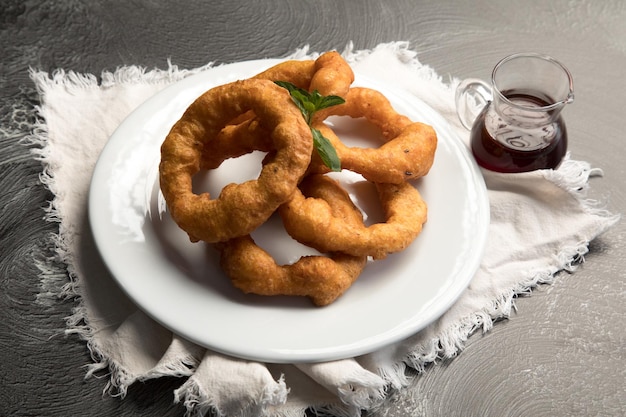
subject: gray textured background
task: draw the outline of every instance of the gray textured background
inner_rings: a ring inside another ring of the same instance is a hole
[[[312,50],[342,49],[351,40],[357,49],[370,48],[381,42],[408,40],[420,59],[443,76],[487,78],[496,60],[510,53],[531,50],[551,54],[566,64],[575,77],[576,102],[565,110],[572,156],[604,169],[605,178],[592,180],[591,197],[605,201],[612,211],[621,212],[626,206],[625,179],[626,123],[623,102],[626,97],[626,3],[621,1],[413,1],[263,0],[253,1],[230,0],[169,2],[153,0],[42,1],[0,0],[0,416],[183,416],[184,407],[172,404],[172,391],[181,381],[164,379],[133,386],[125,400],[101,396],[107,378],[84,380],[84,365],[90,362],[89,352],[77,336],[63,336],[64,318],[71,313],[72,300],[47,303],[36,298],[42,289],[33,260],[47,255],[45,243],[57,225],[45,222],[43,209],[52,196],[39,183],[40,164],[32,159],[26,147],[17,143],[24,133],[24,123],[33,121],[33,112],[15,114],[13,109],[36,106],[36,95],[27,74],[28,67],[51,71],[58,68],[96,74],[127,64],[166,68],[168,59],[181,67],[196,67],[208,63],[283,56],[308,43]],[[622,263],[626,227],[623,221],[592,244],[586,261],[575,274],[561,274],[554,285],[541,287],[531,295],[517,300],[518,312],[486,334],[474,335],[458,358],[429,368],[408,390],[390,400],[376,416],[620,416],[626,414],[625,282]]]

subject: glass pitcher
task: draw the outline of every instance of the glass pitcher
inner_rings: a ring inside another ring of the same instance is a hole
[[[456,95],[457,113],[463,125],[470,130],[470,143],[473,154],[478,164],[487,169],[500,172],[522,172],[540,169],[552,169],[558,167],[567,150],[567,132],[561,113],[565,105],[574,102],[573,79],[567,68],[551,57],[534,53],[522,53],[508,56],[500,61],[493,69],[490,85],[481,80],[473,79],[463,80],[457,88]]]

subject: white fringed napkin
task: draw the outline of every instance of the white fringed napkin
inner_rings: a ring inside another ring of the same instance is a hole
[[[58,71],[52,74],[36,71],[30,72],[40,94],[41,104],[38,109],[41,120],[31,137],[44,167],[42,180],[56,196],[49,207],[48,219],[59,223],[59,233],[55,242],[58,259],[67,265],[71,279],[58,292],[78,297],[78,305],[68,323],[68,333],[77,333],[85,340],[95,359],[87,374],[109,369],[111,378],[106,391],[124,396],[133,382],[168,375],[181,376],[181,385],[174,395],[187,409],[189,415],[201,415],[210,408],[225,416],[302,416],[308,407],[340,416],[359,416],[362,410],[374,407],[393,389],[401,389],[407,382],[404,372],[407,366],[420,370],[435,359],[457,355],[470,333],[478,329],[488,330],[495,319],[509,314],[515,294],[526,292],[538,283],[549,282],[557,271],[571,269],[587,250],[589,242],[619,219],[585,199],[588,176],[601,173],[586,163],[567,159],[558,170],[511,175],[485,173],[491,206],[491,222],[484,262],[469,287],[454,306],[431,326],[407,340],[363,357],[327,363],[287,365],[262,364],[229,357],[206,350],[179,337],[154,322],[127,299],[106,271],[93,244],[86,221],[88,188],[92,171],[101,150],[114,130],[128,114],[145,100],[171,83],[208,68],[211,64],[191,71],[183,71],[172,65],[166,71],[127,67],[103,73],[99,83],[95,76]],[[355,51],[349,46],[343,53],[356,71],[414,94],[441,113],[464,140],[469,135],[458,123],[454,107],[455,79],[446,84],[430,67],[420,64],[405,41],[381,45],[370,51]],[[305,48],[296,52],[293,57],[317,56]]]

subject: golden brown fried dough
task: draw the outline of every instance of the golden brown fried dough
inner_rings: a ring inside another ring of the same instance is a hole
[[[354,74],[350,66],[340,54],[336,50],[322,54],[315,62],[315,71],[311,80],[308,88],[304,88],[310,91],[317,90],[321,95],[325,96],[334,95],[344,97],[348,92],[352,83],[354,82]]]
[[[266,221],[279,205],[290,199],[309,165],[312,149],[312,138],[310,129],[287,92],[270,81],[248,79],[212,88],[192,103],[181,118],[172,128],[161,147],[160,186],[173,219],[189,236],[192,241],[216,242],[247,234]],[[258,124],[270,134],[273,151],[265,160],[258,179],[226,186],[215,200],[207,193],[198,195],[192,192],[192,177],[201,169],[202,155],[229,122],[250,109],[259,117]]]
[[[254,124],[255,113],[250,110],[237,116],[227,124],[217,143],[213,142],[209,151],[218,155],[229,155],[238,156],[248,153],[252,147],[265,145],[268,150],[271,146],[267,138],[268,132],[261,128],[257,120]],[[275,65],[250,78],[272,81],[287,81],[303,89],[308,89],[317,68],[315,60],[288,60]],[[214,166],[220,158],[206,154],[205,162],[208,167]]]
[[[351,86],[355,74],[341,55],[333,51],[321,55],[315,60],[294,60],[281,63],[248,79],[213,88],[197,99],[172,128],[161,148],[160,178],[161,188],[173,219],[195,241],[202,240],[213,244],[220,252],[220,264],[235,286],[244,292],[262,295],[308,296],[316,306],[324,306],[333,302],[355,282],[365,266],[368,258],[380,259],[406,248],[420,233],[427,217],[427,208],[418,191],[407,181],[427,174],[433,163],[437,140],[434,130],[428,125],[413,122],[405,116],[397,113],[383,94],[371,89]],[[375,185],[385,217],[385,222],[365,226],[361,213],[338,182],[323,174],[329,171],[313,148],[312,130],[286,90],[273,81],[286,81],[302,89],[345,98],[346,103],[316,112],[313,124],[334,146],[344,168],[360,174]],[[192,178],[198,171],[216,169],[226,159],[238,157],[258,150],[266,153],[258,179],[225,186],[217,198],[192,192]],[[278,265],[271,255],[256,244],[249,234],[278,210],[288,233],[295,239],[319,251],[320,255],[302,257],[294,264]],[[330,116],[364,118],[380,133],[383,144],[376,148],[352,148],[345,145],[324,120]]]
[[[292,265],[278,265],[271,255],[257,245],[249,235],[219,243],[215,245],[221,254],[221,267],[231,279],[234,285],[246,293],[271,296],[276,295],[305,296],[310,298],[315,305],[324,306],[331,303],[351,286],[361,273],[367,261],[366,256],[353,256],[338,252],[330,253],[326,256],[304,256]],[[304,179],[301,185],[311,194],[334,202],[330,210],[333,216],[347,224],[357,225],[362,224],[362,216],[359,210],[354,206],[346,192],[333,180],[325,176],[315,175]],[[321,235],[325,235],[326,231],[316,231]]]
[[[372,182],[389,183],[399,183],[426,175],[433,164],[437,141],[436,133],[431,126],[417,122],[413,123],[408,117],[397,113],[383,94],[374,89],[354,87],[348,93],[344,104],[328,108],[319,112],[313,126],[321,131],[324,136],[331,141],[340,159],[343,168],[359,173]],[[347,147],[322,120],[332,115],[337,116],[348,116],[352,118],[364,118],[380,130],[384,144],[377,148]],[[316,161],[308,171],[317,172],[326,172],[325,168]]]
[[[325,96],[332,95],[343,96],[348,93],[351,84],[354,80],[354,74],[350,66],[338,52],[331,51],[323,54],[315,60],[291,60],[280,63],[256,75],[251,78],[273,81],[286,81],[308,91],[316,90]],[[207,144],[202,157],[202,169],[214,169],[225,159],[229,157],[235,157],[246,154],[254,150],[271,151],[271,143],[268,139],[269,133],[258,120],[253,112],[249,111],[230,121],[228,125],[224,127],[217,139]]]
[[[356,256],[370,256],[374,259],[382,259],[391,253],[402,251],[420,234],[423,226],[427,219],[427,206],[414,186],[407,182],[397,184],[375,184],[385,217],[385,222],[369,225],[348,223],[341,217],[336,215],[335,200],[327,196],[313,195],[305,188],[301,187],[290,201],[280,206],[279,213],[289,235],[299,242],[323,252],[332,252],[339,251]]]
[[[272,81],[287,81],[303,89],[308,90],[310,84],[315,72],[317,69],[314,60],[288,60],[275,65],[252,77],[255,79],[262,79]]]

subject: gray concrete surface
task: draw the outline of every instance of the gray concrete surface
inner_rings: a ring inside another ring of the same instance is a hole
[[[342,49],[351,40],[357,49],[370,48],[381,42],[408,40],[422,61],[443,76],[486,78],[497,59],[516,51],[537,51],[555,56],[567,65],[575,77],[576,101],[564,114],[569,131],[571,155],[604,169],[604,178],[592,180],[591,197],[604,201],[612,211],[623,212],[626,205],[625,179],[626,119],[623,102],[626,98],[626,3],[620,0],[490,1],[365,0],[337,1],[260,0],[255,2],[231,0],[169,2],[156,0],[45,1],[0,0],[0,416],[183,416],[184,408],[173,404],[172,391],[180,381],[164,379],[134,386],[125,400],[101,396],[107,378],[84,380],[84,365],[90,362],[89,352],[77,336],[63,336],[64,320],[74,305],[71,299],[48,304],[36,297],[42,290],[32,257],[46,255],[45,241],[56,225],[45,222],[43,209],[51,196],[38,182],[40,166],[18,142],[23,133],[18,122],[33,120],[33,113],[13,114],[13,108],[36,105],[36,96],[27,73],[29,67],[51,71],[57,68],[97,74],[127,64],[166,68],[168,59],[182,67],[197,67],[210,61],[227,62],[284,55],[308,43],[312,50]],[[516,300],[517,312],[488,333],[474,335],[458,358],[429,367],[407,390],[389,400],[374,416],[486,416],[620,416],[626,414],[625,276],[623,267],[626,227],[623,221],[593,243],[585,261],[574,274],[560,274],[553,285],[540,287],[530,296]]]

